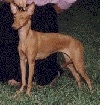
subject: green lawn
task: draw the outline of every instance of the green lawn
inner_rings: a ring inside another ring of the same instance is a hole
[[[100,21],[100,10],[96,5],[94,6],[91,5],[89,10],[88,8],[88,10],[84,8],[81,5],[81,8],[78,4],[77,6],[73,6],[73,7],[63,13],[62,12],[59,16],[58,14],[59,30],[62,33],[69,34],[71,35],[82,42],[85,48],[84,57],[85,64],[86,70],[92,82],[93,89],[92,92],[89,91],[87,85],[83,80],[82,85],[82,90],[79,90],[76,82],[75,79],[72,78],[68,75],[70,72],[66,70],[56,83],[54,87],[50,88],[49,86],[45,86],[45,87],[41,89],[37,88],[37,86],[34,86],[32,90],[30,98],[25,95],[25,92],[20,95],[21,96],[14,97],[15,93],[16,90],[20,88],[19,87],[15,87],[9,86],[6,84],[4,84],[0,83],[0,105],[100,105],[100,46]],[[60,62],[60,59],[57,60]]]

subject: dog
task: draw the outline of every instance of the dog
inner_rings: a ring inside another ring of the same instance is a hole
[[[72,73],[76,80],[78,84],[79,90],[81,87],[81,79],[80,75],[83,77],[88,85],[89,89],[92,90],[92,87],[91,82],[85,70],[83,57],[84,49],[84,48],[81,42],[69,35],[65,35],[58,33],[44,33],[31,30],[31,15],[34,14],[35,4],[33,3],[28,6],[25,11],[20,11],[17,6],[13,3],[10,4],[11,8],[11,11],[14,17],[14,21],[12,25],[12,27],[17,30],[18,30],[19,39],[19,43],[18,48],[20,59],[20,65],[22,77],[22,84],[20,88],[17,92],[17,94],[18,94],[23,91],[23,90],[26,85],[26,62],[28,62],[29,66],[29,73],[27,87],[26,94],[29,95],[32,87],[32,78],[34,74],[34,70],[35,60],[37,60],[45,58],[51,54],[57,52],[62,52],[65,59],[66,63],[64,66],[66,65],[67,67]]]

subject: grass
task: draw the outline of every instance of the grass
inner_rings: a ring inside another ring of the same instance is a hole
[[[79,90],[75,80],[72,78],[70,78],[68,74],[71,73],[68,71],[64,72],[62,76],[59,79],[53,88],[46,86],[45,87],[41,89],[37,88],[37,86],[34,86],[32,90],[31,95],[30,97],[25,96],[25,93],[22,93],[20,96],[14,97],[15,93],[16,90],[20,88],[19,87],[15,87],[9,86],[5,83],[5,84],[0,83],[0,105],[100,105],[100,46],[100,28],[100,17],[99,15],[100,9],[96,7],[98,6],[90,6],[90,8],[88,10],[79,5],[77,5],[62,13],[58,16],[59,27],[59,31],[62,33],[69,34],[71,35],[82,42],[85,48],[84,57],[85,64],[86,70],[92,82],[93,88],[92,92],[89,91],[87,85],[88,84],[85,84],[83,80],[82,85],[82,90]]]

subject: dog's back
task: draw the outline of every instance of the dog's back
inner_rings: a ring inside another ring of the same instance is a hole
[[[40,58],[46,57],[52,53],[57,52],[63,52],[63,54],[66,49],[66,51],[72,49],[73,46],[73,49],[77,49],[78,47],[79,46],[80,46],[82,51],[83,51],[83,47],[82,43],[72,37],[71,36],[58,33],[44,33],[33,31],[33,34],[35,38],[36,36],[35,40],[37,37],[37,42],[35,43],[38,43],[38,46],[37,46],[39,50],[38,49],[37,58],[38,60],[38,56]]]

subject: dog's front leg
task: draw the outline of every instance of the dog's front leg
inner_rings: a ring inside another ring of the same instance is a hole
[[[21,93],[26,85],[26,64],[27,60],[24,54],[20,53],[19,52],[20,58],[20,66],[22,78],[22,84],[20,88],[17,92],[17,94]]]
[[[33,85],[32,81],[34,73],[34,71],[35,59],[34,61],[30,60],[32,61],[29,60],[29,73],[28,82],[26,94],[29,95],[30,95],[31,87],[32,89],[32,83]]]

